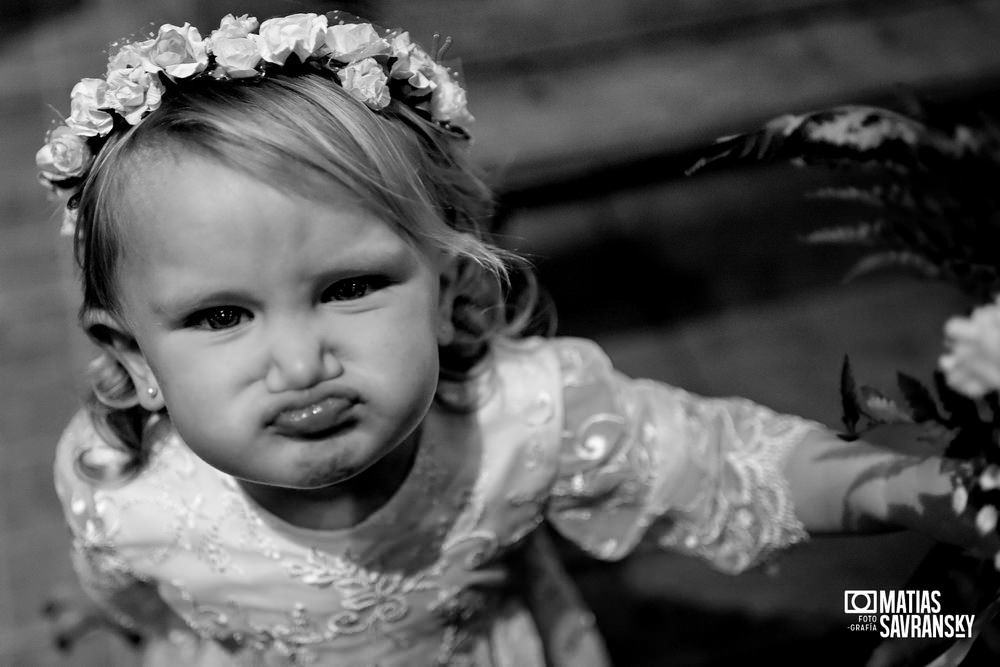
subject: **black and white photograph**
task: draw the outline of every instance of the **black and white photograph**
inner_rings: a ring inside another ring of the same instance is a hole
[[[0,641],[0,667],[731,667],[972,667],[1000,665],[1000,48],[1000,2],[992,0],[188,0],[3,0],[0,4]]]

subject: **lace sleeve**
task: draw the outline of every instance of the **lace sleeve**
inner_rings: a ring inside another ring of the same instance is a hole
[[[81,411],[73,419],[64,432],[57,449],[55,465],[55,485],[72,537],[71,560],[84,591],[117,623],[127,629],[144,634],[165,632],[168,624],[176,618],[159,596],[155,583],[135,574],[127,561],[114,546],[114,528],[101,517],[102,491],[80,476],[76,469],[76,461],[82,449],[107,447],[93,427],[88,416]]]
[[[602,350],[587,340],[560,340],[558,353],[563,376],[565,417],[559,467],[548,516],[558,531],[594,555],[611,560],[625,556],[642,539],[703,557],[720,570],[736,573],[759,563],[772,553],[806,538],[806,534],[793,509],[782,467],[787,456],[809,431],[822,426],[793,416],[785,416],[743,399],[706,399],[654,381],[630,379],[614,371]]]

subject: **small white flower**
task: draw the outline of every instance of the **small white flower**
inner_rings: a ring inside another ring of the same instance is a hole
[[[431,96],[431,113],[434,120],[447,122],[458,127],[464,127],[474,122],[474,118],[467,110],[466,94],[464,89],[454,80],[443,66],[435,65],[435,81],[437,85]]]
[[[110,57],[106,71],[107,75],[116,70],[130,68],[140,68],[149,71],[154,71],[157,67],[150,61],[150,51],[154,44],[154,38],[145,41],[126,44]]]
[[[128,122],[133,125],[137,124],[146,113],[155,109],[159,106],[164,89],[155,74],[151,74],[142,70],[133,68],[114,71],[108,76],[105,102]]]
[[[211,44],[218,68],[222,73],[234,79],[252,77],[258,74],[256,67],[261,60],[259,35],[253,34],[246,37],[229,38],[213,36]]]
[[[186,22],[183,27],[169,24],[162,25],[149,50],[149,59],[154,68],[161,69],[169,76],[174,79],[191,77],[207,68],[208,59],[206,46],[198,30]]]
[[[327,21],[326,16],[309,13],[301,13],[284,17],[269,19],[260,24],[259,34],[261,38],[261,53],[264,60],[282,65],[293,52],[303,62],[325,44]]]
[[[969,495],[967,489],[963,486],[959,486],[952,492],[952,508],[956,514],[962,514],[968,506],[968,501]]]
[[[404,79],[420,94],[430,92],[436,85],[430,77],[434,75],[434,64],[430,57],[415,44],[410,41],[408,32],[402,32],[393,37],[391,43],[391,53],[395,60],[390,70],[390,77],[397,79]]]
[[[371,108],[376,110],[384,108],[390,103],[390,94],[388,86],[388,79],[381,65],[372,58],[366,58],[347,65],[336,73],[341,83],[343,88],[354,97]]]
[[[50,133],[47,142],[36,154],[36,163],[43,177],[50,181],[58,181],[82,175],[89,166],[93,156],[84,138],[73,131],[69,126],[59,126]]]
[[[390,46],[388,41],[380,37],[371,24],[339,24],[327,28],[325,34],[325,43],[329,51],[329,55],[338,61],[348,63],[368,57],[389,54]]]
[[[946,344],[949,351],[939,359],[939,366],[944,373],[949,386],[967,396],[977,398],[1000,388],[1000,303],[996,302],[976,308],[968,318],[956,317],[949,319],[945,326]]]
[[[113,126],[113,117],[108,113],[99,109],[111,106],[104,101],[108,86],[104,79],[86,78],[76,84],[71,91],[71,113],[66,124],[77,133],[86,136],[103,136],[109,133]]]
[[[232,14],[227,14],[220,22],[220,27],[211,33],[211,37],[213,40],[217,38],[244,38],[255,31],[259,25],[257,19],[247,14],[237,17]]]
[[[975,521],[976,527],[980,534],[985,535],[994,530],[997,526],[998,512],[996,507],[989,505],[985,505],[979,511],[976,516]]]

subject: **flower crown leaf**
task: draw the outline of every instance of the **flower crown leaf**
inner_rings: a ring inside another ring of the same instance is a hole
[[[120,122],[135,126],[159,106],[172,84],[205,76],[222,81],[263,78],[274,72],[306,64],[330,72],[347,93],[376,112],[386,108],[394,98],[429,117],[433,121],[461,137],[468,138],[466,127],[475,121],[467,108],[466,92],[450,71],[410,40],[408,32],[386,30],[337,11],[326,15],[300,13],[259,22],[254,16],[227,14],[206,38],[191,24],[164,24],[147,39],[123,44],[110,56],[104,78],[83,78],[71,91],[71,111],[64,123],[50,131],[36,157],[41,182],[71,202],[106,138]],[[73,211],[67,209],[63,230],[72,229]]]

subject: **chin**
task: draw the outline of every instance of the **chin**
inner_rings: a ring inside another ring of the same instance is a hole
[[[314,490],[326,488],[347,482],[362,474],[383,457],[364,457],[361,461],[353,457],[346,459],[340,455],[331,460],[305,462],[300,468],[296,480],[298,488]]]

